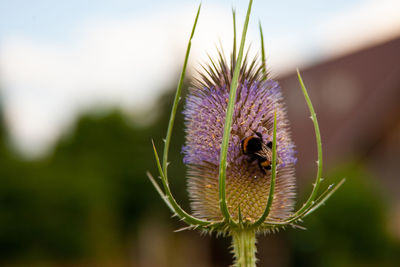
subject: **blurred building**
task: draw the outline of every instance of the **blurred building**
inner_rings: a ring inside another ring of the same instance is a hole
[[[321,131],[324,153],[325,165],[324,170],[329,170],[335,165],[349,161],[363,161],[369,170],[374,176],[379,178],[379,183],[382,184],[389,200],[394,203],[393,224],[398,236],[400,236],[400,176],[399,172],[400,152],[400,38],[398,37],[384,43],[305,68],[301,69],[301,74],[314,105]],[[301,92],[296,73],[294,72],[279,79],[283,88],[288,107],[289,118],[292,124],[293,136],[299,151],[298,169],[300,178],[314,173],[312,169],[317,156],[314,131],[304,99]]]

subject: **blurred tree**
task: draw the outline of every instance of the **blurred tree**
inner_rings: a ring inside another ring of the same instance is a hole
[[[162,153],[162,138],[165,134],[173,95],[169,92],[161,97],[159,103],[152,112],[159,113],[154,122],[144,127],[139,127],[130,117],[117,110],[91,112],[80,117],[69,134],[63,137],[55,147],[53,153],[45,158],[29,162],[17,158],[1,157],[2,167],[0,171],[1,182],[0,193],[0,262],[9,262],[14,260],[69,259],[109,257],[121,253],[128,239],[136,236],[138,225],[146,213],[156,213],[167,214],[167,210],[145,175],[148,169],[156,176],[156,168],[151,147],[151,138],[155,139],[159,152]],[[179,177],[179,182],[173,185],[181,193],[185,183],[181,151],[183,140],[183,118],[179,111],[172,146],[170,152],[170,160],[175,163],[170,167],[171,177]],[[0,155],[12,154],[3,141],[3,124],[0,123]]]
[[[400,261],[400,244],[392,238],[387,229],[387,204],[380,187],[361,164],[348,164],[331,172],[327,177],[338,179],[345,176],[347,181],[327,203],[323,209],[318,210],[316,214],[307,218],[304,225],[311,230],[307,231],[289,230],[289,237],[292,255],[292,266],[389,266],[393,266]]]
[[[146,216],[164,218],[163,225],[172,223],[175,230],[182,224],[169,219],[170,213],[145,176],[147,169],[157,176],[151,142],[153,137],[161,157],[164,136],[167,128],[173,94],[171,90],[161,97],[151,113],[156,113],[155,120],[144,126],[119,110],[95,111],[82,115],[71,130],[55,146],[53,153],[44,158],[28,162],[15,156],[7,143],[7,133],[0,116],[0,264],[20,262],[24,265],[30,265],[36,261],[78,261],[83,259],[95,261],[112,258],[130,259],[130,243],[138,237],[139,226]],[[392,240],[386,231],[385,202],[372,180],[360,165],[348,165],[333,173],[329,177],[348,177],[347,183],[328,202],[326,207],[307,219],[305,225],[310,231],[289,231],[292,266],[378,266],[390,266],[391,262],[399,261],[399,245]],[[184,125],[181,105],[177,115],[170,153],[171,164],[169,168],[172,190],[180,203],[188,209],[186,189],[185,168],[182,162],[181,148],[184,141]],[[229,242],[225,239],[213,240],[211,257],[214,264],[224,266],[226,261],[230,262],[229,251],[219,249],[219,244]]]

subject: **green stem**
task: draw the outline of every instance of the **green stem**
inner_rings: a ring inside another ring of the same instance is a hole
[[[235,262],[233,266],[238,267],[256,267],[256,256],[255,258],[256,250],[256,241],[255,232],[251,230],[240,229],[232,233],[232,243],[235,260]]]

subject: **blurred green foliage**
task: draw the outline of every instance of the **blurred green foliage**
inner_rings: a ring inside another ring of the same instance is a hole
[[[140,225],[147,215],[165,219],[162,224],[176,223],[172,226],[175,230],[182,224],[170,219],[170,213],[145,176],[147,169],[157,176],[151,143],[153,137],[160,154],[162,150],[162,139],[165,134],[168,122],[173,93],[162,95],[152,113],[157,114],[156,119],[145,126],[140,126],[129,116],[118,110],[95,112],[83,115],[77,121],[74,127],[56,144],[52,153],[46,157],[32,161],[24,160],[14,155],[12,149],[7,145],[4,124],[0,124],[0,265],[15,263],[29,264],[42,261],[59,262],[106,259],[114,257],[122,259],[129,258],[130,244],[138,238]],[[392,266],[394,262],[399,262],[400,248],[387,231],[387,204],[373,178],[364,169],[361,164],[345,165],[328,176],[337,178],[348,177],[345,185],[328,201],[327,205],[305,220],[305,225],[309,231],[293,230],[288,231],[291,262],[292,266]],[[181,112],[183,104],[177,114],[170,153],[171,164],[169,168],[172,190],[180,203],[188,210],[185,174],[181,151],[184,135],[184,126]],[[215,265],[222,266],[228,265],[231,257],[226,250],[228,239],[212,240],[211,259]]]
[[[346,177],[346,183],[329,200],[325,206],[321,208],[314,214],[306,219],[304,224],[309,230],[305,231],[293,230],[289,231],[290,243],[292,258],[292,266],[322,266],[326,267],[335,266],[397,266],[400,261],[400,245],[398,241],[393,239],[388,230],[388,199],[385,199],[382,188],[377,183],[377,179],[367,172],[362,163],[345,164],[328,173],[327,181],[338,182],[342,177]]]
[[[135,238],[140,220],[148,213],[167,213],[168,211],[144,174],[148,169],[156,176],[155,162],[151,146],[152,137],[161,151],[162,138],[166,130],[173,95],[169,93],[161,97],[156,110],[152,111],[159,114],[154,122],[145,127],[139,127],[125,114],[118,110],[95,112],[81,116],[71,132],[60,140],[50,155],[38,160],[26,161],[15,156],[6,144],[4,127],[0,132],[0,141],[0,262],[52,259],[62,260],[97,257],[107,257],[121,253],[129,238]],[[171,178],[180,177],[173,181],[173,187],[181,188],[185,187],[184,170],[180,150],[183,143],[183,121],[179,111],[170,159],[175,163],[170,167]],[[184,190],[177,191],[178,197],[185,197]]]

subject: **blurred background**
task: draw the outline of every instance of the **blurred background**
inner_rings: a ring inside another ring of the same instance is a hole
[[[229,239],[203,236],[196,232],[172,232],[184,225],[173,218],[145,176],[147,170],[157,174],[151,148],[151,138],[160,149],[167,125],[171,105],[198,1],[139,1],[133,0],[101,1],[0,0],[0,266],[227,266],[232,263]],[[258,240],[259,266],[400,266],[400,22],[400,1],[379,0],[329,1],[306,0],[302,1],[254,1],[247,42],[255,54],[259,48],[258,21],[263,25],[270,76],[280,81],[287,104],[293,137],[298,149],[298,207],[309,193],[316,169],[316,146],[312,124],[295,75],[296,67],[300,69],[317,113],[321,129],[325,161],[324,176],[327,185],[346,177],[348,181],[323,207],[302,223],[308,230],[287,230],[274,235],[260,236]],[[215,55],[215,46],[222,46],[227,54],[231,51],[232,39],[231,7],[236,8],[240,33],[248,1],[203,1],[198,28],[194,38],[185,90],[200,64],[206,62],[207,54]],[[170,176],[172,190],[184,208],[189,209],[181,150],[184,140],[184,124],[179,110],[170,153]]]

